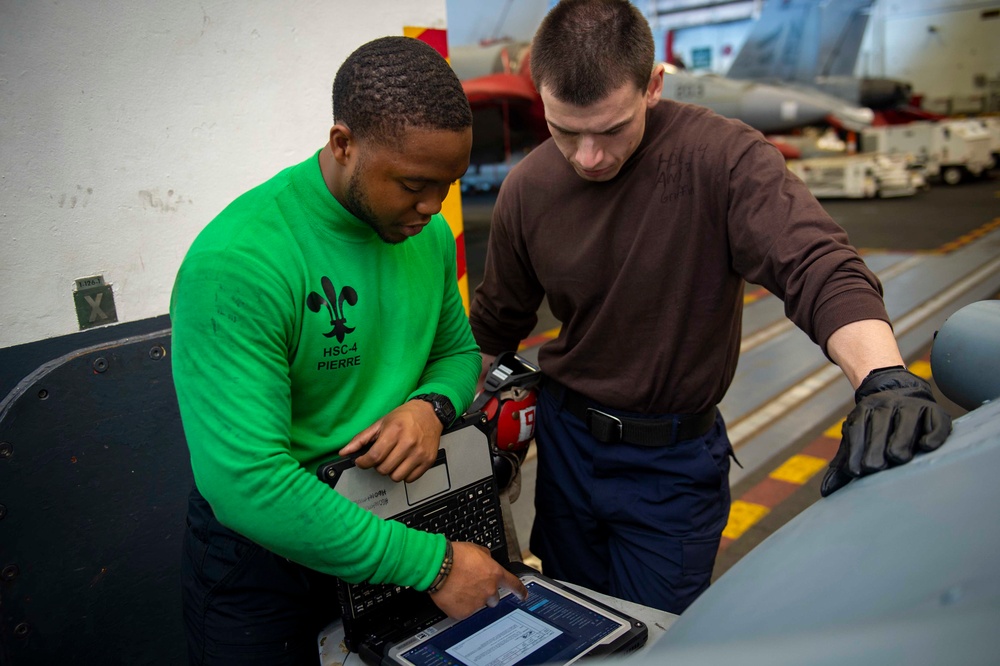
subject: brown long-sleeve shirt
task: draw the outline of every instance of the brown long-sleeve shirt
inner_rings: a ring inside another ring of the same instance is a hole
[[[744,279],[762,285],[784,301],[787,316],[823,348],[832,331],[856,320],[888,318],[881,297],[881,284],[848,242],[847,236],[785,165],[780,153],[754,129],[696,106],[663,100],[650,111],[643,140],[615,178],[603,184],[581,180],[550,139],[532,152],[505,178],[494,209],[484,277],[472,300],[472,329],[485,354],[515,349],[537,322],[537,310],[544,296],[562,327],[559,337],[540,348],[539,363],[546,374],[603,405],[641,413],[690,413],[703,411],[720,402],[734,377],[739,353]]]

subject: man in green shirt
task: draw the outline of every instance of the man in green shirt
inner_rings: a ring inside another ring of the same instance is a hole
[[[457,289],[455,241],[439,209],[452,183],[464,174],[469,162],[472,116],[460,83],[444,59],[425,43],[391,36],[362,45],[342,65],[333,84],[334,123],[326,147],[236,199],[199,234],[179,269],[171,304],[174,379],[195,480],[189,510],[183,564],[185,617],[191,663],[299,663],[317,659],[316,635],[336,610],[335,578],[429,589],[434,602],[452,617],[462,617],[495,600],[500,587],[525,595],[521,583],[492,559],[486,549],[382,520],[339,495],[315,476],[316,467],[335,453],[353,453],[372,445],[356,462],[399,481],[417,479],[434,461],[442,429],[471,403],[481,360]]]

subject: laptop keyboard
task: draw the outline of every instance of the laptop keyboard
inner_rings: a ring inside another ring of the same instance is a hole
[[[488,479],[438,501],[428,503],[411,512],[399,515],[394,519],[410,527],[428,532],[444,534],[450,541],[465,541],[475,543],[493,551],[504,548],[502,517],[494,480]],[[348,603],[355,618],[370,612],[379,610],[385,602],[407,589],[399,586],[380,584],[360,583],[348,586]]]

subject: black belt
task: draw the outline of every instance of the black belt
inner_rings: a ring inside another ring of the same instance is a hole
[[[717,411],[715,407],[703,413],[679,415],[664,419],[626,417],[609,414],[580,394],[546,377],[545,387],[557,398],[562,393],[562,408],[586,424],[592,436],[602,443],[616,443],[621,442],[644,446],[671,446],[678,442],[700,437],[709,431],[715,422]]]

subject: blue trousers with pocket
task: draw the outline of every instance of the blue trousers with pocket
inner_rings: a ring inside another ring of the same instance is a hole
[[[182,560],[182,591],[184,619],[190,663],[201,665],[316,665],[319,661],[318,634],[326,625],[340,617],[336,578],[293,563],[220,524],[206,501],[195,488],[190,497]]]
[[[540,558],[545,575],[633,602],[679,614],[709,586],[718,548],[730,509],[729,469],[732,450],[721,415],[704,436],[668,445],[651,447],[594,440],[583,421],[561,408],[561,399],[545,388],[538,396],[536,438],[538,469],[535,493],[535,517],[530,540],[531,552]],[[620,417],[631,414],[606,408],[606,412]]]

